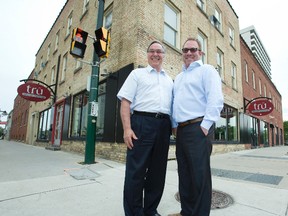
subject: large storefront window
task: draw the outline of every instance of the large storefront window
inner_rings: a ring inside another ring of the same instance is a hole
[[[88,95],[86,91],[75,96],[73,100],[73,108],[72,127],[71,136],[74,137],[84,137],[86,136],[87,126],[87,121],[88,101]]]
[[[104,124],[105,110],[106,92],[106,81],[105,83],[99,84],[98,93],[98,114],[96,126],[96,135],[98,138],[102,138],[104,133]]]
[[[221,113],[220,119],[216,122],[215,127],[215,141],[237,141],[238,138],[237,133],[238,130],[237,125],[238,120],[237,115],[237,110],[233,108],[226,105],[225,105]]]
[[[52,127],[51,124],[51,108],[40,113],[39,125],[38,132],[38,139],[41,140],[45,141],[49,141],[51,134]]]

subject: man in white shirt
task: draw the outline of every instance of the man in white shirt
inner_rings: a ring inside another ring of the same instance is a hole
[[[213,135],[213,124],[219,119],[221,111],[223,107],[223,100],[221,80],[219,75],[215,68],[211,65],[203,64],[201,59],[202,55],[201,46],[200,42],[196,39],[192,38],[188,38],[183,45],[182,54],[184,63],[181,73],[176,76],[173,92],[174,97],[173,102],[173,120],[178,123],[176,141],[176,154],[178,166],[179,186],[179,192],[181,203],[181,212],[169,216],[208,216],[210,213],[212,193],[212,188],[210,162],[210,155],[212,151],[212,144],[209,135]]]
[[[123,139],[127,146],[126,167],[124,189],[124,210],[126,216],[160,216],[157,209],[163,193],[165,182],[166,171],[171,129],[171,120],[170,120],[172,100],[173,81],[163,69],[162,64],[165,53],[163,45],[157,41],[153,41],[148,47],[147,51],[148,65],[146,68],[139,68],[132,71],[127,78],[117,95],[121,102],[120,112],[124,131]]]

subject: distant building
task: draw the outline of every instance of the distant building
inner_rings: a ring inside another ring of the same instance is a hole
[[[269,56],[264,47],[264,46],[259,37],[254,26],[251,26],[241,30],[240,29],[240,33],[242,37],[246,43],[249,47],[252,52],[262,68],[269,78],[271,79],[271,62]]]

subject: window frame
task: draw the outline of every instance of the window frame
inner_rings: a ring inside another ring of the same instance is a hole
[[[231,81],[232,89],[237,90],[237,71],[236,64],[233,62],[231,62]]]
[[[178,48],[180,48],[180,33],[179,35],[180,29],[180,10],[178,9],[170,3],[169,2],[165,2],[164,7],[164,22],[163,37],[164,41],[173,47]],[[166,15],[166,7],[168,7],[171,11],[175,13],[176,20],[175,25],[177,26],[173,27],[171,23],[169,25],[168,20],[165,19]],[[164,30],[167,28],[173,32],[174,33],[172,38],[173,42],[167,36],[167,30]]]

